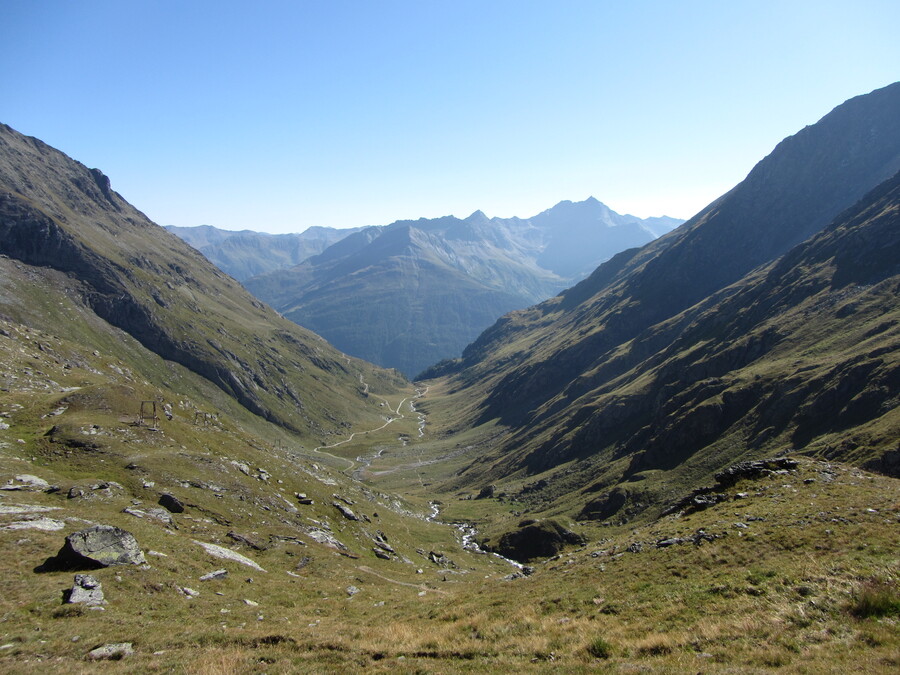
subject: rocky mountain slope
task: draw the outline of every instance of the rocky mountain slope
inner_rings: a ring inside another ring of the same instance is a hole
[[[465,468],[480,454],[490,458],[508,432],[500,426],[464,427],[484,396],[452,394],[450,379],[412,387],[371,366],[347,357],[258,304],[182,242],[148,221],[110,189],[105,178],[35,140],[0,127],[0,579],[0,671],[21,675],[82,672],[290,673],[295,672],[593,672],[599,670],[686,672],[758,672],[763,670],[896,672],[898,665],[897,480],[829,460],[779,458],[725,468],[725,455],[710,458],[717,469],[708,486],[677,493],[669,514],[641,523],[594,520],[599,503],[575,523],[557,499],[555,518],[545,520],[547,492],[532,475],[482,491],[484,473]],[[687,379],[742,361],[727,349],[700,366],[689,359],[715,332],[755,334],[773,324],[780,357],[742,375],[761,397],[783,382],[789,395],[826,406],[835,442],[873,410],[885,412],[854,448],[840,441],[832,454],[864,461],[877,434],[897,439],[891,399],[896,328],[896,178],[805,246],[756,273],[757,281],[721,294],[721,329],[711,303],[690,318],[682,346],[659,356]],[[571,479],[587,474],[565,470],[552,475],[582,505],[588,498]],[[708,376],[680,400],[735,382],[728,372],[717,382]],[[478,550],[475,539],[531,562],[525,567]],[[634,468],[628,486],[653,485],[655,473]],[[772,438],[811,430],[791,420],[784,432],[773,422]],[[526,550],[517,544],[533,534],[558,536]],[[473,480],[449,489],[445,477],[458,469]],[[778,365],[796,370],[789,380],[778,379]],[[654,373],[632,382],[636,395]]]
[[[480,577],[507,574],[512,566],[465,550],[456,527],[434,522],[427,504],[371,490],[349,477],[354,461],[334,453],[351,438],[379,441],[414,435],[420,423],[409,402],[416,392],[393,374],[347,356],[260,303],[188,245],[151,222],[112,190],[108,179],[41,142],[2,125],[0,133],[0,560],[9,595],[0,600],[0,671],[19,673],[111,668],[129,672],[151,671],[164,651],[167,670],[197,672],[198,648],[217,631],[250,629],[263,646],[284,641],[265,637],[276,627],[298,620],[298,602],[309,624],[328,619],[321,610],[362,593],[367,606],[400,591],[414,604],[432,593],[438,599],[448,593],[435,588],[442,578],[477,568]]]
[[[247,289],[291,319],[320,334],[346,352],[384,366],[394,367],[410,377],[437,361],[458,355],[461,349],[502,314],[549,297],[582,278],[599,263],[626,248],[641,245],[682,222],[670,218],[642,219],[617,214],[593,198],[580,203],[564,202],[530,219],[489,219],[479,211],[462,220],[454,217],[400,221],[382,228],[369,228],[350,236],[297,266],[246,280]]]
[[[361,228],[341,229],[313,226],[300,233],[272,234],[248,230],[236,231],[223,230],[207,225],[192,227],[166,226],[167,230],[177,235],[199,251],[218,268],[239,281],[243,281],[251,277],[298,264],[310,257],[319,254],[332,244],[356,232]]]
[[[468,347],[441,387],[451,390],[458,411],[456,427],[500,422],[509,434],[461,472],[454,485],[507,480],[534,504],[566,501],[584,517],[607,519],[662,503],[684,485],[697,483],[728,462],[746,456],[792,450],[847,459],[886,469],[896,464],[898,370],[897,185],[894,177],[854,206],[856,200],[900,169],[900,83],[845,102],[816,124],[783,141],[742,183],[675,231],[640,249],[619,254],[575,287],[542,304],[504,317]]]
[[[366,400],[360,389],[359,372],[365,372],[374,384],[380,377],[387,383],[391,378],[360,362],[354,363],[315,335],[282,318],[254,298],[176,236],[154,224],[111,189],[109,180],[99,170],[89,169],[36,139],[23,136],[5,125],[0,128],[0,242],[6,288],[0,307],[7,316],[42,329],[70,335],[85,331],[80,337],[107,345],[116,340],[85,311],[131,337],[149,352],[205,378],[253,413],[303,435],[322,437],[362,414],[376,420],[379,411],[355,404]],[[42,284],[24,284],[30,274],[40,278],[64,298],[51,313],[44,311],[38,299],[48,293]]]

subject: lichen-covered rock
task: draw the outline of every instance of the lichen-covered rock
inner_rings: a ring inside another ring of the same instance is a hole
[[[70,568],[89,567],[93,568],[129,564],[145,564],[145,558],[135,538],[131,533],[114,526],[104,525],[97,525],[68,535],[63,546],[57,555],[57,561],[61,566]]]
[[[109,643],[93,649],[85,656],[89,660],[118,660],[133,655],[134,652],[132,643]]]

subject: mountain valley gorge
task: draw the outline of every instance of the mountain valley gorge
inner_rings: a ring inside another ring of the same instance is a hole
[[[896,672],[900,657],[900,82],[848,101],[776,146],[741,182],[686,222],[619,215],[595,199],[561,203],[532,218],[449,217],[343,231],[320,227],[296,236],[158,226],[114,191],[109,178],[39,141],[0,124],[0,540],[4,585],[0,626],[0,671],[22,673],[77,672],[289,673],[294,672]]]
[[[387,226],[340,230],[313,228],[297,235],[270,235],[252,232],[229,232],[205,226],[194,228],[168,228],[204,253],[225,272],[242,281],[253,294],[295,322],[318,333],[345,352],[387,368],[395,368],[411,378],[438,361],[458,356],[462,349],[502,315],[546,299],[583,278],[599,264],[627,248],[642,246],[684,222],[666,217],[643,219],[617,214],[592,197],[582,203],[562,202],[532,218],[489,218],[479,210],[464,220],[453,217],[399,221]]]

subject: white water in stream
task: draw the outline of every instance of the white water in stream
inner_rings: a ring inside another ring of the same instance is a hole
[[[524,565],[514,560],[505,557],[497,553],[485,551],[480,547],[475,539],[477,535],[477,529],[469,523],[448,523],[437,520],[440,510],[439,505],[435,502],[430,502],[431,514],[425,518],[427,521],[453,527],[458,531],[463,548],[475,553],[485,555],[491,555],[515,567],[520,570],[524,569]]]

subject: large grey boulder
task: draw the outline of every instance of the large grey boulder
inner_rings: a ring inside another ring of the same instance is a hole
[[[36,476],[28,474],[20,474],[11,479],[4,485],[0,485],[0,490],[19,491],[42,491],[50,489],[50,485],[47,481]]]
[[[67,536],[65,543],[57,555],[57,564],[64,567],[74,568],[87,567],[105,567],[115,565],[142,564],[146,562],[143,554],[135,538],[131,533],[114,526],[104,525],[96,525]]]

